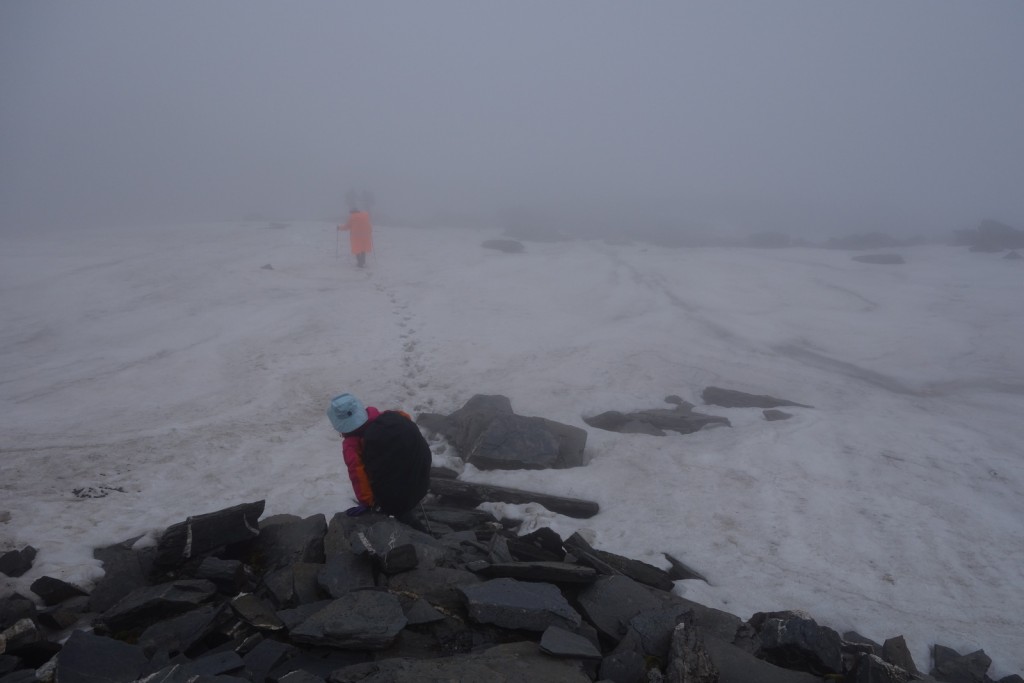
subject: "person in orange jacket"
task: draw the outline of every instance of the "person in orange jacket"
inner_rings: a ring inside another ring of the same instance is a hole
[[[369,213],[352,208],[347,223],[338,226],[339,231],[345,230],[349,232],[351,253],[356,255],[358,267],[364,267],[366,254],[372,251],[372,226]]]

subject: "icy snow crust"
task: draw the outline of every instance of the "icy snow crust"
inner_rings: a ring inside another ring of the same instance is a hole
[[[493,233],[378,227],[376,254],[361,271],[343,248],[336,259],[334,225],[294,222],[284,229],[261,224],[218,224],[7,235],[0,250],[0,551],[31,544],[41,550],[31,573],[0,585],[27,594],[30,581],[44,574],[87,585],[102,573],[91,549],[141,535],[142,543],[189,515],[265,498],[268,513],[330,514],[353,504],[337,439],[323,412],[330,395],[349,390],[376,407],[449,413],[476,393],[505,393],[519,414],[544,416],[588,429],[590,466],[569,471],[464,472],[465,478],[595,500],[603,511],[590,521],[565,518],[533,505],[491,507],[566,535],[581,529],[599,547],[667,567],[662,550],[683,559],[712,580],[677,582],[685,596],[748,618],[755,610],[802,609],[836,630],[854,629],[877,640],[904,633],[920,668],[930,667],[928,645],[937,642],[966,652],[983,646],[994,660],[991,676],[1024,671],[1024,349],[1023,272],[1019,263],[947,247],[904,248],[905,266],[884,266],[851,262],[849,252],[820,250],[662,249],[597,242],[528,243],[525,253],[512,255],[479,247]],[[698,404],[707,384],[814,404],[786,422],[765,422],[757,409],[704,408],[732,420],[733,427],[662,437],[618,434],[587,428],[581,415],[657,407],[671,393]],[[431,444],[438,462],[451,461],[451,448],[436,438]]]

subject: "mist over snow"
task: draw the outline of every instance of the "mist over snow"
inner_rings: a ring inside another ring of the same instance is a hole
[[[463,478],[597,501],[601,514],[581,522],[535,506],[494,505],[496,512],[524,521],[524,531],[547,525],[563,536],[587,530],[597,547],[666,567],[665,551],[692,565],[711,580],[676,582],[687,597],[747,618],[757,610],[802,609],[836,630],[854,629],[876,640],[905,634],[919,668],[927,668],[933,642],[966,652],[983,646],[994,660],[993,673],[1024,671],[1020,635],[1024,630],[1023,460],[1024,320],[1019,314],[1020,262],[942,245],[902,249],[903,266],[861,264],[839,250],[664,249],[594,240],[528,244],[521,255],[480,248],[486,231],[377,227],[375,255],[363,270],[337,245],[333,223],[233,223],[29,233],[6,237],[0,259],[0,468],[0,550],[32,545],[40,551],[31,573],[0,585],[26,594],[30,581],[46,574],[87,585],[102,573],[91,549],[141,535],[144,543],[187,516],[265,498],[268,513],[331,514],[354,504],[336,436],[323,413],[329,397],[346,390],[381,408],[452,413],[475,393],[504,393],[518,414],[543,416],[587,429],[590,465],[570,470],[481,472],[467,466]],[[667,437],[612,433],[588,427],[581,418],[605,411],[662,407],[671,393],[697,404],[708,384],[770,394],[815,406],[789,409],[791,420],[767,423],[758,409],[702,408],[734,425]],[[452,463],[451,448],[435,437],[431,442],[437,464]]]
[[[265,497],[268,513],[331,514],[352,504],[338,441],[323,413],[329,396],[350,390],[377,407],[450,413],[476,393],[505,394],[516,411],[587,428],[590,465],[554,472],[463,472],[463,478],[596,500],[603,512],[583,524],[533,506],[495,506],[495,511],[567,534],[586,527],[598,546],[665,567],[665,551],[701,570],[713,583],[679,582],[680,593],[746,618],[758,610],[805,609],[824,624],[881,639],[904,633],[922,669],[932,642],[991,654],[994,673],[1024,673],[1024,463],[1024,330],[1020,263],[943,245],[955,233],[987,224],[1024,229],[1024,2],[935,0],[650,2],[347,2],[49,0],[0,2],[0,551],[29,544],[41,550],[30,575],[0,583],[5,594],[46,573],[86,585],[101,574],[91,549],[141,535],[144,543],[183,517]],[[624,435],[585,427],[583,415],[661,407],[671,393],[697,404],[709,384],[815,405],[771,424],[755,409],[706,409],[734,425],[683,436]],[[372,195],[377,248],[364,271],[334,252],[349,193]],[[807,244],[863,244],[864,235],[906,258],[901,266],[858,263],[848,251],[807,248]],[[515,256],[479,247],[484,238],[537,237]],[[451,448],[434,439],[435,461],[451,463]],[[719,248],[725,244],[805,245],[782,249]]]
[[[261,216],[269,220],[335,220],[347,189],[374,190],[377,218],[393,224],[504,227],[517,220],[553,224],[577,234],[641,231],[786,232],[808,239],[858,231],[941,236],[989,218],[1024,227],[1024,85],[1022,81],[1024,5],[1013,0],[824,3],[807,0],[636,3],[529,0],[512,3],[306,0],[301,6],[265,0],[178,0],[166,2],[48,0],[0,4],[0,228],[222,221]]]

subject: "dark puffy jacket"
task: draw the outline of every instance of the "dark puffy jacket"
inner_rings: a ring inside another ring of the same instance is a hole
[[[428,491],[432,459],[429,446],[414,422],[406,416],[397,411],[385,411],[366,425],[363,437],[363,465],[370,482],[376,505],[390,515],[401,515],[415,507]]]

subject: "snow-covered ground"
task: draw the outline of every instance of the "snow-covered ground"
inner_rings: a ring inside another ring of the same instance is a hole
[[[333,225],[295,222],[284,229],[249,223],[5,235],[0,257],[0,551],[31,544],[40,550],[33,571],[0,587],[28,594],[28,584],[44,573],[87,585],[102,573],[91,548],[157,532],[185,517],[265,497],[268,513],[331,514],[353,504],[336,437],[323,412],[330,395],[349,390],[376,407],[449,413],[477,393],[506,394],[518,414],[540,415],[588,429],[588,467],[561,471],[464,472],[464,478],[596,500],[602,512],[590,520],[573,520],[533,506],[493,506],[564,535],[585,528],[597,547],[668,567],[662,551],[676,555],[711,579],[676,583],[685,596],[747,618],[755,611],[803,608],[824,624],[880,640],[904,633],[920,669],[930,668],[929,645],[938,642],[964,652],[985,647],[997,676],[1024,671],[1024,265],[960,248],[926,247],[902,250],[905,266],[854,263],[847,252],[819,250],[663,249],[588,241],[529,243],[521,255],[480,248],[482,232],[379,227],[376,254],[361,271],[344,249],[338,259]],[[708,384],[774,395],[813,405],[786,422],[766,422],[758,409],[702,408],[734,424],[685,436],[622,435],[588,428],[581,415],[659,407],[671,393],[697,404]],[[436,438],[432,443],[438,462],[450,462],[451,450]]]

